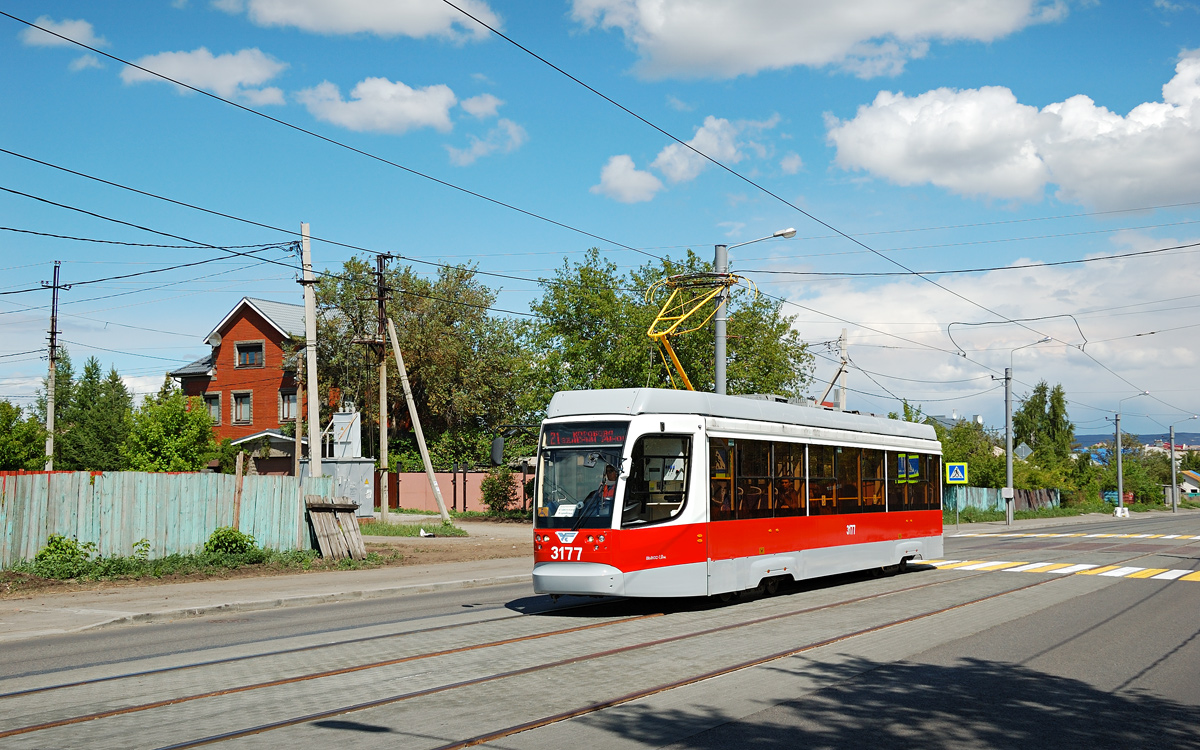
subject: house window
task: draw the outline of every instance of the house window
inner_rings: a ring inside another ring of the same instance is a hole
[[[204,394],[203,399],[209,415],[214,425],[219,425],[221,422],[221,398],[219,393],[214,394]]]
[[[264,366],[264,347],[263,342],[236,343],[237,363],[237,368],[260,368]]]
[[[280,391],[279,398],[279,422],[295,421],[297,412],[297,395],[296,391]]]
[[[252,392],[236,392],[232,394],[233,401],[232,408],[232,421],[236,424],[250,424],[252,421]]]

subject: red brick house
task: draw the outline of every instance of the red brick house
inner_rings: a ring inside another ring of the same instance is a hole
[[[285,346],[293,352],[302,352],[304,337],[304,306],[244,297],[216,326],[205,340],[212,347],[211,354],[168,374],[179,381],[185,395],[202,397],[214,422],[214,432],[218,441],[228,437],[235,442],[248,438],[267,437],[290,453],[280,432],[280,427],[295,420],[297,405],[295,370],[296,354],[285,359]]]

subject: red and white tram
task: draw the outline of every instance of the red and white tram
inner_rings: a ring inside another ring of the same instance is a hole
[[[878,417],[838,412],[762,398],[659,389],[614,389],[562,392],[554,395],[540,433],[535,514],[534,590],[550,594],[674,597],[728,594],[780,582],[892,566],[942,555],[941,448],[932,427]]]

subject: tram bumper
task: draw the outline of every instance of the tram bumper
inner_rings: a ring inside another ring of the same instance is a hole
[[[535,564],[532,575],[535,593],[560,595],[567,594],[593,596],[619,596],[624,594],[624,574],[618,569],[607,564],[580,562],[544,562]]]

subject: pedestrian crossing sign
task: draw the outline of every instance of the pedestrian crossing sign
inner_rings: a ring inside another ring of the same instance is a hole
[[[946,480],[947,484],[967,484],[968,470],[968,466],[966,462],[956,463],[946,462]]]

